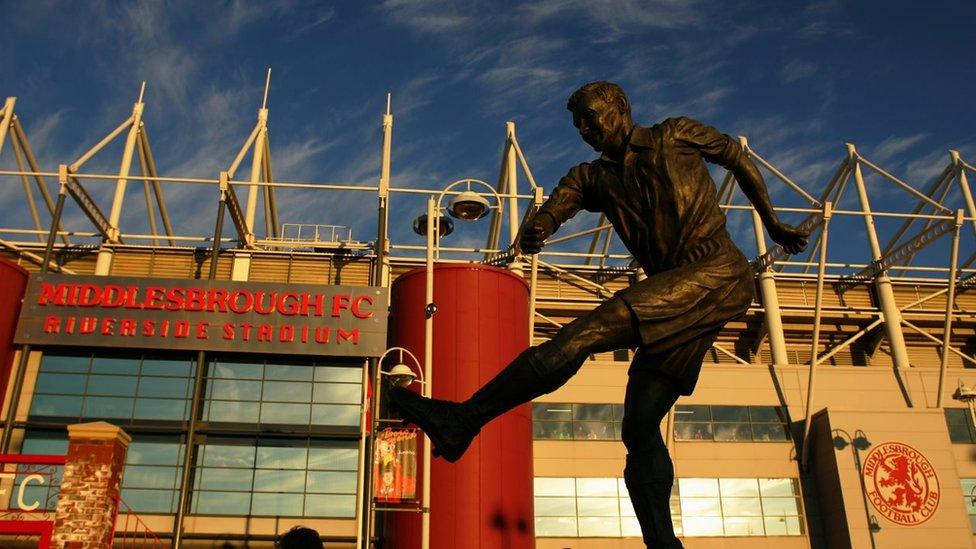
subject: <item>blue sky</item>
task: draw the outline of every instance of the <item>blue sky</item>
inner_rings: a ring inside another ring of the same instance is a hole
[[[272,68],[269,127],[276,180],[376,184],[387,91],[394,95],[393,184],[400,187],[441,187],[458,178],[497,179],[506,121],[516,121],[519,139],[538,182],[549,190],[568,167],[595,156],[578,138],[565,107],[566,97],[581,84],[602,78],[619,82],[630,95],[636,121],[646,124],[680,114],[700,119],[732,135],[747,135],[753,148],[809,190],[821,189],[845,154],[844,142],[854,142],[862,154],[921,189],[947,164],[951,147],[976,165],[976,74],[973,2],[838,2],[627,0],[454,1],[296,2],[0,2],[7,24],[0,40],[0,95],[18,97],[16,111],[45,170],[73,161],[130,114],[142,80],[147,81],[145,121],[160,174],[212,178],[229,165],[254,124],[267,66]],[[279,193],[281,222],[351,225],[356,239],[373,240],[375,200],[357,193],[292,193]],[[210,234],[215,210],[210,189],[165,186],[178,234]],[[30,226],[19,180],[0,177],[0,226]],[[416,199],[397,197],[391,227],[395,240],[419,244],[408,227],[421,206]],[[868,178],[876,208],[903,212],[913,206],[909,196],[876,178]],[[122,232],[145,231],[141,185],[130,186]],[[92,161],[85,169],[117,171],[122,141]],[[107,212],[113,185],[89,181],[88,188]],[[69,204],[65,216],[70,229],[91,230],[77,208]],[[802,205],[783,185],[770,183],[777,204]],[[746,217],[738,215],[729,224],[742,242],[751,244]],[[451,238],[454,244],[481,241],[481,230],[466,228]],[[9,142],[0,156],[3,169],[14,166]],[[864,262],[864,240],[849,247]],[[974,249],[970,231],[962,255]],[[863,233],[863,224],[851,222],[849,231]]]

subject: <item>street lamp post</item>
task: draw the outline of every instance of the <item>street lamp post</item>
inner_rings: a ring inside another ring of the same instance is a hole
[[[424,396],[431,399],[433,382],[432,367],[433,337],[433,317],[437,309],[434,299],[434,262],[435,256],[439,257],[439,238],[451,233],[454,224],[448,219],[444,226],[441,219],[442,199],[454,188],[464,185],[466,189],[453,198],[447,210],[452,217],[464,220],[476,220],[485,216],[492,208],[488,200],[471,190],[472,185],[479,185],[485,187],[495,199],[495,208],[501,209],[501,198],[491,185],[483,181],[475,179],[461,179],[450,184],[442,190],[436,199],[432,196],[428,198],[425,219],[418,218],[414,225],[415,231],[426,236],[426,251],[425,330],[423,379],[427,381],[422,387]],[[422,497],[424,508],[422,519],[421,549],[430,549],[430,504],[431,442],[425,432]]]

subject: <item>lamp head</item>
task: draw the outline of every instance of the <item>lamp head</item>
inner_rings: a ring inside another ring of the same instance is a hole
[[[960,384],[960,385],[954,393],[953,395],[953,399],[968,403],[976,400],[976,389],[965,385]]]
[[[427,223],[428,217],[426,213],[419,215],[414,221],[413,228],[415,233],[421,236],[427,236]],[[444,237],[452,233],[454,228],[453,220],[440,215],[438,226],[439,226],[439,236]]]
[[[405,364],[400,363],[393,366],[387,375],[390,377],[391,384],[397,387],[405,388],[415,381],[417,377],[411,368]]]
[[[449,214],[456,218],[464,220],[476,220],[485,216],[490,209],[489,201],[471,190],[466,190],[461,193],[452,199],[448,209]]]

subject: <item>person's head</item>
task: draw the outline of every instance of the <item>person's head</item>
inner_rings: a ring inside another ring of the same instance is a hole
[[[318,532],[310,528],[300,526],[296,526],[287,532],[281,535],[276,545],[277,549],[323,549],[324,547]]]
[[[572,94],[567,103],[567,109],[572,112],[574,126],[577,127],[583,140],[597,151],[612,154],[621,150],[633,125],[629,101],[620,86],[610,82],[598,81],[586,84]]]

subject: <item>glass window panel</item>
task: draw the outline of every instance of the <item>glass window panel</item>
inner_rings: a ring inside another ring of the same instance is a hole
[[[536,516],[576,516],[576,499],[571,497],[535,497],[535,512]]]
[[[188,398],[190,395],[190,380],[186,378],[177,378],[151,377],[143,376],[139,382],[138,395],[142,396],[168,398]]]
[[[758,497],[760,494],[757,479],[753,478],[743,479],[724,478],[719,480],[721,497]]]
[[[578,521],[579,533],[579,537],[620,537],[620,520],[616,517],[579,517]]]
[[[563,422],[551,421],[541,421],[537,420],[533,422],[533,438],[544,440],[567,440],[572,439],[572,423],[567,421]]]
[[[139,373],[141,358],[117,357],[103,357],[95,356],[92,361],[91,372],[95,374],[110,374],[131,375],[135,376]]]
[[[574,478],[543,477],[534,477],[534,494],[537,496],[561,496],[576,497],[576,486]]]
[[[312,424],[320,425],[358,426],[360,422],[360,407],[357,405],[324,405],[316,404],[312,406],[312,416],[311,420]]]
[[[76,356],[49,354],[45,353],[42,358],[41,367],[41,371],[50,372],[75,373],[87,373],[91,360],[91,356]]]
[[[204,414],[210,421],[219,422],[257,423],[259,411],[259,404],[252,402],[213,401],[205,404],[206,410]]]
[[[211,377],[229,379],[262,379],[264,367],[261,363],[220,362],[219,362],[213,363]]]
[[[773,517],[764,519],[765,532],[767,536],[797,536],[802,535],[802,529],[799,517]]]
[[[244,491],[250,491],[252,484],[252,473],[250,470],[244,471],[238,469],[206,468],[199,468],[196,474],[196,485],[198,489],[209,490]]]
[[[129,376],[90,375],[87,390],[88,394],[93,395],[118,396],[130,396],[135,395],[138,378]]]
[[[799,516],[796,498],[774,497],[763,497],[762,502],[763,512],[765,516]]]
[[[726,517],[723,521],[724,525],[724,536],[763,536],[764,532],[763,517]]]
[[[961,479],[962,491],[964,497],[964,501],[968,514],[972,515],[976,513],[976,497],[974,497],[976,490],[976,479]]]
[[[719,497],[719,490],[718,479],[698,478],[682,478],[677,480],[682,498],[687,497]]]
[[[284,381],[312,381],[313,377],[313,367],[305,365],[291,365],[267,364],[265,367],[265,378]]]
[[[754,441],[786,441],[790,439],[785,428],[782,424],[771,423],[765,424],[752,424],[753,436]]]
[[[196,494],[196,504],[193,512],[200,514],[223,515],[245,515],[249,514],[251,494],[247,492],[218,492],[198,491]]]
[[[676,439],[689,441],[696,440],[713,440],[712,424],[708,423],[679,423],[675,422],[675,435]]]
[[[310,418],[310,406],[307,404],[296,404],[269,403],[261,405],[260,423],[294,424],[308,425]]]
[[[290,469],[303,470],[306,469],[308,449],[301,447],[260,447],[257,449],[256,468]]]
[[[533,420],[540,420],[569,421],[572,419],[572,404],[548,403],[533,403]]]
[[[695,516],[722,516],[719,498],[689,497],[682,495],[680,499],[681,509],[681,516],[685,518]]]
[[[615,437],[611,422],[578,421],[574,423],[574,438],[577,440],[611,440]]]
[[[597,516],[602,517],[611,516],[616,517],[620,515],[618,498],[598,498],[578,497],[577,502],[578,516]]]
[[[975,533],[976,533],[976,516],[972,515],[970,515],[969,520],[970,518],[971,531]]]
[[[969,443],[973,442],[968,424],[948,423],[947,425],[951,442],[956,443]]]
[[[782,408],[774,406],[749,406],[752,421],[758,423],[786,423],[786,418]]]
[[[32,432],[28,432],[28,434],[22,445],[21,452],[25,454],[38,454],[61,455],[66,455],[67,452],[68,442],[66,438],[55,438],[36,434]]]
[[[218,467],[252,468],[254,464],[255,447],[251,446],[209,445],[202,446],[201,451],[203,455],[201,462],[203,466]]]
[[[68,396],[61,396],[41,395],[39,394],[34,396],[31,406],[30,415],[53,416],[59,416],[78,417],[81,415],[82,397]]]
[[[709,406],[705,405],[680,405],[675,407],[675,422],[702,422],[711,420],[711,412]]]
[[[573,419],[578,420],[607,421],[611,421],[613,417],[612,414],[612,406],[608,404],[573,404]]]
[[[309,403],[311,400],[311,392],[312,387],[311,383],[290,382],[265,381],[264,386],[262,400],[265,402],[296,402]]]
[[[313,402],[320,403],[359,404],[361,400],[361,385],[317,383],[314,385],[313,398]]]
[[[636,516],[632,503],[629,498],[619,498],[620,515],[626,517],[631,517]]]
[[[759,498],[750,498],[734,497],[730,498],[722,497],[721,499],[723,515],[727,517],[749,517],[756,516],[761,517],[763,514],[763,508],[761,507]]]
[[[356,511],[356,496],[352,495],[329,495],[309,494],[305,496],[305,516],[314,517],[324,517],[347,518],[355,517]]]
[[[134,511],[140,513],[170,513],[175,512],[175,491],[171,490],[162,490],[136,489],[124,487],[121,492],[123,501]]]
[[[181,463],[183,455],[183,444],[170,443],[138,442],[134,441],[130,445],[127,452],[126,464],[161,465],[176,465]]]
[[[698,517],[682,516],[682,528],[685,536],[722,536],[724,531],[722,517]]]
[[[181,377],[189,378],[195,374],[195,362],[188,360],[145,359],[143,360],[141,372],[145,376],[158,376]]]
[[[750,441],[752,437],[750,425],[746,423],[714,423],[714,440],[719,441]]]
[[[581,497],[585,496],[594,497],[612,497],[616,498],[618,495],[616,478],[576,478],[576,487],[577,495]]]
[[[305,471],[283,470],[256,470],[254,474],[254,491],[261,492],[305,493]]]
[[[317,472],[311,471],[307,473],[307,480],[306,491],[317,493],[337,493],[356,494],[356,489],[357,477],[356,473],[350,472],[337,472],[329,471]]]
[[[84,412],[84,417],[119,418],[132,418],[134,402],[134,398],[106,397],[88,397],[85,399]]]
[[[238,400],[259,401],[261,398],[261,382],[255,381],[223,380],[213,380],[210,382],[212,389],[210,392],[210,398],[220,400]]]
[[[309,456],[308,461],[308,470],[325,470],[356,471],[358,468],[358,447],[354,447],[344,448],[310,448],[308,451]]]
[[[795,488],[795,484],[794,479],[786,478],[759,478],[760,492],[763,497],[772,496],[794,496],[799,494]]]
[[[535,522],[535,528],[536,536],[541,537],[578,537],[577,525],[575,517],[561,517],[557,518],[553,517],[536,517]]]
[[[613,417],[615,421],[622,421],[624,414],[624,404],[613,404],[612,407],[613,413]]]
[[[361,367],[334,367],[318,366],[314,368],[314,381],[319,382],[330,382],[353,383],[361,384],[363,375]]]
[[[634,517],[621,517],[621,535],[624,537],[642,537],[642,532],[638,520]],[[680,535],[680,530],[676,530],[676,535]]]
[[[183,420],[188,417],[189,400],[159,399],[136,399],[134,418],[147,419],[170,420]]]
[[[749,422],[749,407],[745,406],[712,406],[712,417],[715,422],[726,421],[740,421]]]
[[[79,394],[84,394],[87,380],[87,375],[76,375],[61,373],[50,373],[42,371],[39,375],[37,380],[35,392],[40,393]]]
[[[171,467],[140,465],[127,465],[125,468],[123,486],[127,488],[141,488],[172,489],[177,486],[177,468]]]

